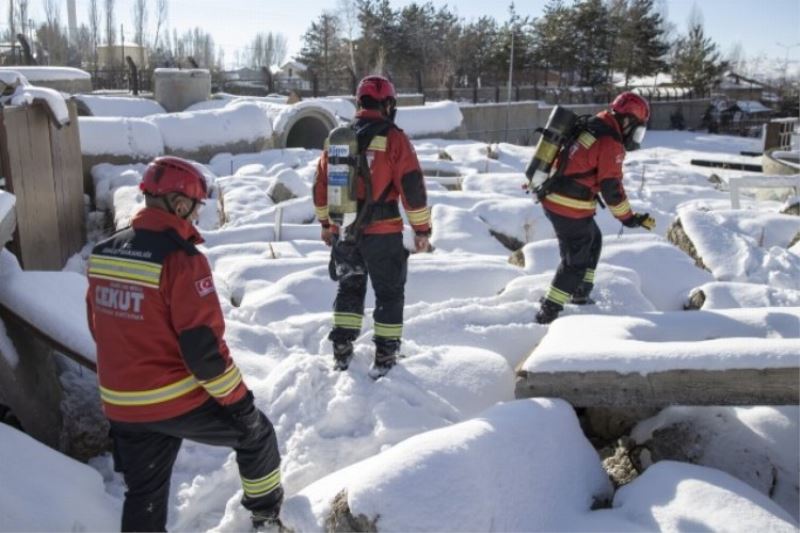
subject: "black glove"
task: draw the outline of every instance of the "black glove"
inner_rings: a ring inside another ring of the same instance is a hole
[[[252,392],[248,390],[245,396],[240,400],[232,404],[223,407],[227,413],[233,420],[235,427],[240,430],[244,434],[243,438],[248,439],[258,437],[264,431],[269,428],[269,423],[265,416],[260,410],[255,407]]]
[[[655,220],[647,213],[643,213],[639,214],[635,213],[632,216],[622,221],[622,224],[630,228],[642,227],[650,231],[655,227]]]

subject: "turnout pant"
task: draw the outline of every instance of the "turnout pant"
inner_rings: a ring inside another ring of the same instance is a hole
[[[377,345],[398,345],[402,336],[404,297],[404,289],[407,276],[407,265],[409,253],[404,246],[401,232],[388,234],[368,234],[361,237],[350,259],[357,273],[340,278],[336,298],[334,302],[334,326],[329,336],[333,342],[352,341],[359,335],[362,325],[368,276],[371,281],[376,300],[373,316],[374,320],[374,340]],[[337,259],[336,253],[332,253],[332,268]]]
[[[545,210],[546,215],[553,225],[558,240],[561,261],[545,297],[548,300],[561,307],[568,302],[572,296],[577,294],[588,296],[593,287],[595,270],[598,263],[602,247],[602,234],[593,217],[575,219],[562,216]]]
[[[284,495],[280,484],[280,458],[273,426],[262,412],[257,411],[246,427],[214,400],[210,399],[205,404],[183,415],[162,421],[137,423],[111,421],[111,431],[115,469],[123,473],[127,488],[122,516],[121,531],[165,531],[171,472],[183,439],[187,439],[209,445],[232,447],[235,451],[244,493],[242,505],[252,511],[269,511],[280,504]]]

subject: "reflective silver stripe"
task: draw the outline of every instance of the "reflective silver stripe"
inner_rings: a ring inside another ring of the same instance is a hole
[[[243,477],[241,477],[242,484],[245,494],[250,497],[257,497],[265,495],[280,487],[281,478],[280,473],[280,468],[274,470],[265,476],[255,479],[250,479]]]
[[[171,400],[188,393],[200,387],[200,385],[193,376],[189,376],[179,381],[156,389],[140,391],[117,391],[100,386],[100,393],[102,400],[109,404],[123,406],[134,406],[147,405],[165,402]]]
[[[220,398],[225,396],[235,389],[242,381],[241,373],[236,365],[233,365],[221,375],[211,380],[204,381],[200,381],[200,384],[205,388],[208,393],[216,398]]]
[[[159,286],[162,268],[162,266],[158,264],[134,260],[106,257],[104,256],[93,255],[90,257],[88,273],[91,276],[106,279],[116,279],[157,287]]]

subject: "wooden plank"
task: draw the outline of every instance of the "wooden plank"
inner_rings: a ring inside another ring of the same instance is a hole
[[[583,372],[561,372],[555,373],[518,371],[514,395],[518,398],[537,397],[555,397],[564,399],[576,407],[664,407],[670,405],[797,405],[800,401],[800,367],[786,368],[716,370],[676,370],[656,372],[645,375],[637,373],[623,374],[611,371]]]
[[[76,105],[72,102],[67,102],[70,113],[70,124],[59,129],[50,121],[50,147],[53,164],[53,180],[56,193],[58,218],[60,222],[58,229],[60,236],[62,264],[66,263],[70,256],[81,249],[85,241],[85,215],[83,186],[82,163],[78,134]]]
[[[7,143],[10,171],[7,175],[8,190],[17,196],[18,236],[19,257],[23,268],[30,269],[50,270],[62,268],[56,202],[56,195],[52,179],[52,160],[49,147],[49,120],[44,110],[38,106],[3,108],[4,120],[3,143]]]

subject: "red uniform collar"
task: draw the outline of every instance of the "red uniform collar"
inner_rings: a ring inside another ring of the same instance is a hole
[[[160,209],[145,207],[137,212],[131,220],[131,225],[134,229],[138,229],[154,231],[163,231],[168,229],[172,229],[176,231],[180,237],[194,244],[198,244],[204,241],[200,234],[192,223],[168,212]]]
[[[618,122],[614,116],[608,111],[601,111],[597,116],[609,125],[612,126],[619,135],[622,136],[622,131],[620,126]]]

